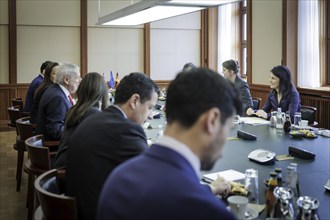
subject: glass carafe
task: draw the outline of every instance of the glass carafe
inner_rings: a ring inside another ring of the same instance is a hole
[[[297,220],[319,220],[318,212],[319,202],[316,198],[314,198],[307,196],[302,196],[297,200],[297,204],[299,209],[298,211]]]
[[[274,190],[274,195],[276,199],[276,203],[274,206],[273,214],[273,218],[288,219],[294,219],[295,217],[295,211],[292,199],[293,197],[293,192],[290,188],[282,187],[276,187]]]

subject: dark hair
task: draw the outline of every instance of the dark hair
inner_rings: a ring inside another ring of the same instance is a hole
[[[34,95],[35,98],[39,92],[40,91],[44,91],[49,85],[53,84],[53,82],[50,77],[53,69],[55,66],[59,66],[60,65],[56,62],[50,62],[49,60],[49,63],[45,69],[45,72],[43,81],[37,89]]]
[[[108,89],[103,77],[98,73],[92,72],[85,75],[78,87],[76,94],[78,99],[77,103],[68,111],[65,124],[66,128],[75,127],[82,121],[86,112],[92,107],[98,107],[99,101],[103,102],[102,103],[102,110],[106,108],[109,104]]]
[[[240,100],[238,91],[234,88],[233,84],[217,73],[205,68],[198,68],[191,71],[179,73],[176,77],[170,84],[167,91],[166,110],[166,116],[169,123],[173,121],[179,121],[184,126],[189,127],[195,123],[199,116],[209,109],[215,107],[219,108],[221,112],[221,122],[224,123],[228,117],[234,114],[240,114],[242,109],[242,105]]]
[[[134,72],[136,73],[131,73],[123,78],[118,85],[116,89],[115,96],[115,104],[122,104],[129,100],[132,95],[137,93],[140,97],[140,102],[143,103],[146,101],[151,99],[153,92],[155,92],[159,95],[159,88],[155,83],[155,82],[142,73]]]
[[[240,69],[238,61],[232,60],[233,59],[229,60],[228,60],[222,63],[222,66],[228,70],[231,70],[235,72],[235,74],[239,73],[239,67]]]
[[[287,66],[280,65],[272,68],[271,71],[274,75],[280,79],[279,86],[279,93],[286,95],[286,93],[291,93],[292,88],[294,88],[294,86],[292,83],[291,77],[291,73]]]
[[[50,61],[46,61],[43,63],[42,64],[40,68],[40,73],[42,73],[50,63],[53,63]]]
[[[183,67],[182,71],[189,71],[193,69],[196,69],[196,67],[193,63],[189,62],[190,63],[186,63]]]

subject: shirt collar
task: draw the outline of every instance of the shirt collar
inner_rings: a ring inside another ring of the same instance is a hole
[[[118,109],[123,115],[126,119],[128,118],[126,114],[120,107],[116,105],[111,105],[114,107]]]
[[[65,94],[67,98],[68,98],[69,94],[70,95],[69,91],[63,86],[64,85],[58,84]]]
[[[171,149],[175,151],[184,157],[190,164],[193,168],[197,176],[199,177],[201,164],[199,158],[193,153],[189,147],[175,139],[169,136],[163,136],[158,139],[157,144],[158,144]]]
[[[40,74],[38,75],[42,76],[44,79],[44,75]]]

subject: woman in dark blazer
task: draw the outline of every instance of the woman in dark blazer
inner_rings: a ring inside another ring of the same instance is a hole
[[[252,108],[253,108],[253,103],[248,84],[240,77],[239,69],[239,65],[238,61],[232,60],[228,60],[224,62],[223,61],[222,67],[223,65],[223,69],[222,73],[224,74],[225,78],[234,83],[235,88],[239,91],[240,98],[243,105],[242,112],[245,113],[247,109]]]
[[[77,90],[77,96],[78,100],[76,104],[68,111],[66,116],[64,132],[63,132],[58,151],[55,159],[54,166],[56,168],[62,168],[66,166],[67,158],[67,154],[68,142],[71,136],[77,127],[83,120],[92,115],[98,113],[102,110],[108,107],[109,104],[108,89],[103,77],[99,73],[91,72],[86,75],[82,80]]]
[[[276,111],[280,107],[282,112],[290,112],[291,121],[294,117],[294,113],[300,110],[300,97],[298,92],[291,80],[291,73],[289,69],[285,66],[280,65],[272,68],[269,77],[269,81],[271,90],[263,107],[255,113],[259,117],[261,117],[269,120],[271,116],[271,111]],[[248,108],[247,114],[249,115],[253,114],[253,110]]]

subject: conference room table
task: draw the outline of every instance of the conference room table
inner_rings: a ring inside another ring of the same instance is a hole
[[[282,169],[284,179],[286,175],[286,167],[291,163],[298,163],[298,168],[300,196],[309,196],[318,199],[320,204],[318,210],[320,219],[330,219],[330,192],[325,190],[324,186],[330,177],[330,138],[319,136],[313,139],[301,138],[292,138],[289,133],[277,133],[275,128],[272,128],[267,125],[260,125],[238,124],[233,127],[223,150],[223,156],[215,164],[212,170],[206,171],[201,171],[200,178],[205,174],[223,171],[231,169],[244,173],[246,169],[252,168],[258,170],[259,192],[259,204],[266,204],[265,197],[267,188],[263,181],[268,178],[271,171],[278,167]],[[277,161],[272,165],[267,165],[259,164],[253,161],[249,160],[248,155],[251,152],[259,148],[272,151],[278,155],[288,155],[288,146],[292,146],[313,152],[316,156],[314,160],[305,160],[296,158],[288,160]],[[164,112],[160,119],[154,119],[150,121],[149,129],[145,129],[147,136],[151,142],[155,142],[165,124]],[[242,130],[257,136],[257,140],[251,141],[239,139],[234,139],[229,137],[237,137],[237,130]],[[263,219],[265,215],[265,210],[259,215],[259,219]]]

